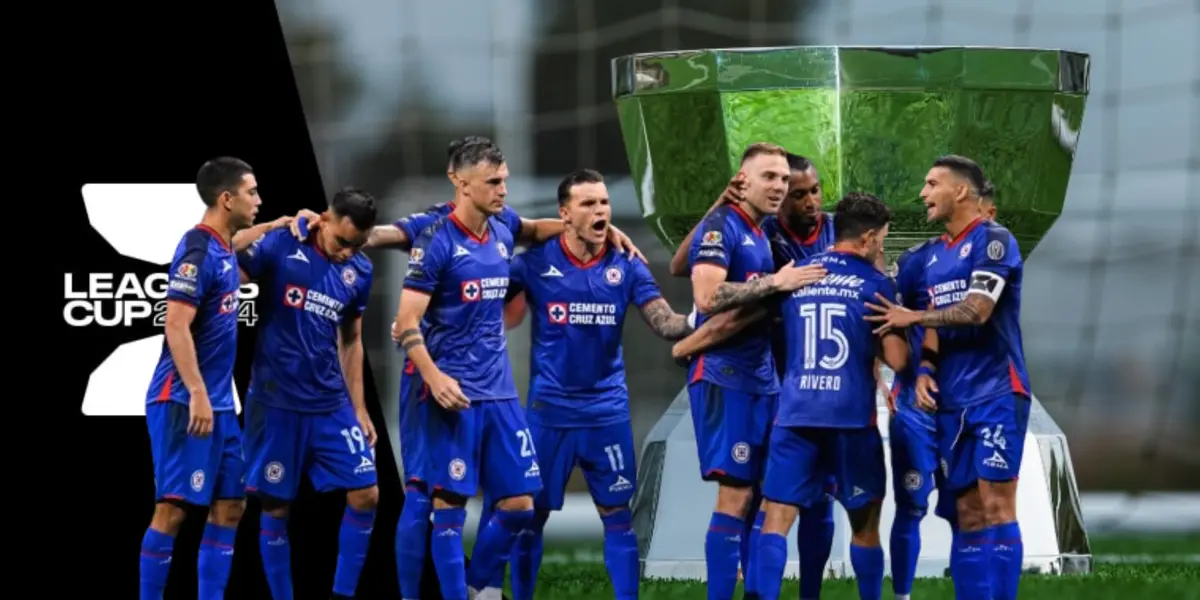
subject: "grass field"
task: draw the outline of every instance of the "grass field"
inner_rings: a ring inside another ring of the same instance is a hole
[[[1030,575],[1023,578],[1020,591],[1021,600],[1200,600],[1200,532],[1167,537],[1093,537],[1092,544],[1097,563],[1092,574],[1072,576],[1048,576]],[[547,546],[535,597],[540,600],[611,600],[613,596],[602,560],[601,546],[594,544]],[[641,600],[696,600],[706,597],[704,583],[655,580],[644,580],[641,587]],[[916,600],[954,599],[953,589],[949,579],[918,579],[911,596]],[[849,600],[858,598],[855,581],[849,579],[826,579],[821,597],[825,600]],[[798,599],[798,581],[785,581],[782,598]],[[890,579],[884,582],[884,598],[891,598]]]

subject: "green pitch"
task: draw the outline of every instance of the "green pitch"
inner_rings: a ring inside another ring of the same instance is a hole
[[[1200,600],[1200,531],[1192,534],[1167,537],[1093,537],[1093,552],[1098,561],[1092,574],[1084,576],[1048,576],[1030,575],[1023,578],[1020,591],[1021,600],[1140,600],[1145,599]],[[573,545],[547,545],[535,596],[539,600],[611,600],[613,596],[602,560],[601,547],[593,542]],[[704,583],[656,580],[643,580],[641,587],[641,600],[695,600],[705,598]],[[911,596],[918,600],[954,600],[950,579],[918,579]],[[827,579],[823,585],[822,600],[858,600],[855,581],[848,579]],[[798,598],[798,582],[785,580],[782,598]],[[891,598],[890,580],[884,580],[884,599]]]

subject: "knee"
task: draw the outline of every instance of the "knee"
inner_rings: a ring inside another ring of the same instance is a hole
[[[434,490],[432,497],[433,510],[439,510],[455,508],[465,508],[467,501],[466,497],[443,490]]]
[[[379,497],[379,490],[377,486],[350,491],[347,494],[347,504],[355,510],[365,512],[374,511],[378,505]]]
[[[224,527],[236,527],[244,514],[246,505],[245,500],[222,500],[215,503],[213,508],[210,512],[209,518],[209,522]]]
[[[627,503],[626,505],[610,506],[596,505],[597,512],[602,519],[617,516],[621,513],[630,511],[630,507]]]
[[[984,484],[981,488],[980,493],[983,516],[988,526],[998,525],[1011,522],[1016,520],[1015,499],[1015,482]]]
[[[719,488],[716,508],[717,512],[739,518],[743,518],[751,502],[753,491],[752,486],[729,483],[722,483]]]
[[[155,508],[151,526],[156,530],[172,535],[176,535],[186,519],[187,513],[184,505],[168,501],[158,502]]]
[[[977,531],[986,527],[986,517],[983,505],[977,487],[959,495],[955,504],[956,519],[960,530],[965,531]]]
[[[896,523],[902,519],[910,521],[920,522],[926,515],[928,511],[927,507],[918,504],[902,497],[897,497],[895,506],[896,512]]]
[[[534,507],[533,497],[529,495],[523,495],[503,499],[496,503],[496,509],[500,511],[511,512],[528,512],[532,514]]]
[[[849,517],[852,533],[852,540],[855,545],[871,547],[880,546],[879,525],[881,510],[881,502],[870,502],[866,506],[849,511]]]
[[[277,519],[287,519],[289,512],[289,503],[284,500],[261,494],[259,496],[262,507],[263,514]]]

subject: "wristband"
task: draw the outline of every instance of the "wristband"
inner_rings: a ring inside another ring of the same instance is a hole
[[[921,355],[921,362],[928,362],[936,367],[939,363],[940,357],[938,351],[923,347],[922,346]]]
[[[918,367],[917,373],[918,378],[923,375],[928,376],[932,378],[935,377],[936,371],[932,368],[923,364]]]

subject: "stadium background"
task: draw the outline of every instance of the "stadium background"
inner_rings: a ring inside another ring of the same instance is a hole
[[[1200,40],[1200,4],[1194,0],[638,0],[355,0],[278,0],[277,5],[326,191],[352,183],[382,196],[385,216],[393,219],[449,199],[444,150],[450,139],[476,133],[494,138],[506,153],[512,173],[508,202],[526,218],[556,215],[554,187],[563,173],[581,166],[597,167],[609,177],[616,222],[643,247],[671,305],[682,311],[690,306],[689,284],[665,273],[669,257],[640,218],[611,98],[609,59],[626,53],[707,47],[845,44],[1046,46],[1089,52],[1092,58],[1092,86],[1065,212],[1029,260],[1022,321],[1035,392],[1068,435],[1081,490],[1086,494],[1200,491],[1200,270]],[[634,318],[627,324],[625,354],[638,444],[681,387],[684,373],[670,361],[669,348]],[[399,297],[399,286],[377,285],[365,335],[380,395],[387,407],[397,396],[400,360],[385,334]],[[510,335],[509,349],[523,394],[528,372],[528,324]],[[374,254],[381,281],[400,281],[407,258],[401,253]],[[392,411],[390,433],[398,444]]]

